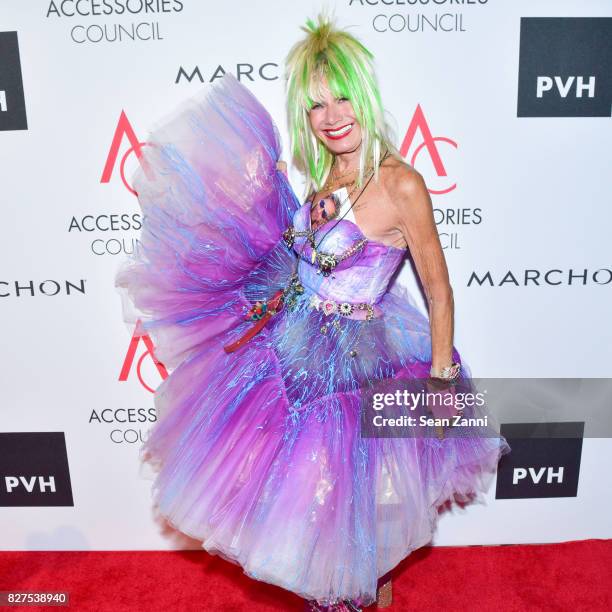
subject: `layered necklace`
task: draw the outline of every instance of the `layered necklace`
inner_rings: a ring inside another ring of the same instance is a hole
[[[327,222],[337,218],[335,223],[315,242],[315,234],[325,223],[313,229],[308,239],[312,249],[311,258],[313,264],[319,255],[318,249],[325,238],[347,215],[354,207],[367,188],[374,176],[374,171],[372,170],[363,188],[354,200],[351,200],[351,196],[357,190],[356,179],[353,183],[353,187],[350,191],[345,199],[341,202],[337,199],[334,200],[335,208],[333,215],[323,215]],[[320,267],[325,276],[329,275],[336,263],[335,256],[331,255],[326,257],[321,254],[322,258]],[[342,214],[342,216],[338,218],[341,211],[347,201],[351,203]],[[300,256],[304,251],[305,243],[301,251]],[[324,204],[324,200],[320,200],[320,204]]]

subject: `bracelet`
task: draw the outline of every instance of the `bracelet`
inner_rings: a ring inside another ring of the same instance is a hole
[[[461,369],[461,365],[457,362],[453,362],[450,366],[447,366],[441,369],[440,373],[436,373],[435,368],[434,370],[433,365],[430,370],[430,376],[436,378],[444,380],[454,380],[459,374]]]

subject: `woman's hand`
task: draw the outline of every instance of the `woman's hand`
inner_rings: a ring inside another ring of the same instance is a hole
[[[288,179],[287,167],[287,163],[285,161],[279,160],[276,165],[277,170],[281,171]]]

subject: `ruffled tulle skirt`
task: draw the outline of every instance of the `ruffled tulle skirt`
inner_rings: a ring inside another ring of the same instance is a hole
[[[366,392],[379,381],[428,377],[431,357],[429,325],[403,288],[395,283],[380,303],[384,316],[368,322],[327,315],[311,308],[309,291],[301,295],[293,307],[281,309],[261,332],[239,350],[228,354],[222,349],[251,328],[243,313],[258,299],[268,298],[287,282],[296,260],[280,238],[298,204],[284,176],[274,168],[280,154],[278,133],[267,113],[244,87],[228,75],[207,95],[193,100],[150,134],[144,162],[155,181],[141,169],[133,179],[145,215],[140,250],[118,273],[117,285],[127,292],[154,341],[157,357],[173,371],[154,394],[158,419],[142,449],[142,457],[157,470],[152,492],[158,511],[179,530],[201,541],[203,548],[240,564],[248,575],[323,602],[352,598],[367,605],[375,600],[377,581],[412,551],[431,541],[440,505],[452,500],[467,501],[488,487],[501,455],[510,449],[502,437],[467,431],[462,436],[381,438],[362,436],[362,405]]]

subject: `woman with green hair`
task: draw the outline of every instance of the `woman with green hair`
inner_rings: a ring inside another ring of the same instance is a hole
[[[399,390],[457,398],[461,388],[471,390],[469,374],[453,344],[453,295],[425,181],[395,150],[386,125],[371,53],[354,37],[322,17],[305,25],[306,35],[287,56],[287,104],[292,158],[306,181],[307,200],[300,204],[284,174],[278,130],[255,96],[228,74],[204,96],[190,101],[170,120],[151,133],[133,182],[145,215],[139,249],[116,279],[141,312],[142,330],[155,340],[155,356],[172,371],[154,395],[159,419],[140,451],[158,470],[153,490],[158,510],[172,525],[202,542],[202,547],[242,566],[248,576],[280,586],[304,597],[310,610],[354,611],[377,600],[379,583],[412,551],[431,541],[439,506],[451,501],[466,501],[485,490],[508,443],[492,428],[463,428],[459,436],[425,403],[389,406],[387,400],[402,397]],[[427,298],[428,317],[421,314],[396,274],[410,251]],[[485,414],[482,406],[463,408],[465,418]],[[396,429],[410,415],[419,425]]]

